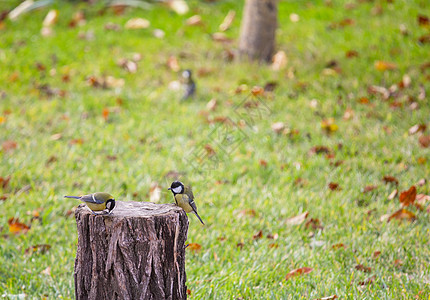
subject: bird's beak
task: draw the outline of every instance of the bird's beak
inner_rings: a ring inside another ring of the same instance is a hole
[[[168,190],[171,190],[171,188],[168,188]]]

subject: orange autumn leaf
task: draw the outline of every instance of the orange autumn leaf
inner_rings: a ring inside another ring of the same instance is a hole
[[[260,231],[259,231],[255,234],[253,236],[253,240],[257,240],[262,238],[263,237],[263,233],[261,229]]]
[[[400,209],[388,217],[388,221],[389,223],[392,219],[405,220],[412,221],[416,220],[416,218],[415,214],[405,209]]]
[[[266,160],[262,159],[260,159],[259,162],[260,165],[264,167],[267,167],[268,164]]]
[[[371,272],[371,268],[363,265],[361,264],[359,264],[355,266],[355,269],[359,271],[361,271],[367,273]]]
[[[382,61],[376,61],[374,65],[376,69],[376,70],[380,71],[393,70],[397,68],[397,65],[393,63]]]
[[[340,190],[341,189],[338,183],[330,182],[328,185],[329,189],[333,191],[338,190]]]
[[[383,181],[386,183],[393,183],[397,185],[399,184],[399,182],[395,177],[386,175],[383,177]]]
[[[330,247],[335,250],[336,250],[341,248],[346,249],[346,246],[342,243],[337,243],[339,244],[335,244]]]
[[[70,140],[69,144],[72,145],[79,144],[77,145],[82,145],[84,142],[85,141],[81,138],[78,138]]]
[[[256,96],[260,96],[264,94],[264,89],[262,87],[258,86],[254,86],[251,90],[252,95]]]
[[[0,116],[0,124],[4,123],[6,120],[6,118],[2,116]]]
[[[409,190],[405,191],[403,191],[400,195],[399,199],[401,204],[405,207],[410,205],[413,204],[416,198],[417,193],[416,188],[415,186],[411,186]]]
[[[426,148],[430,147],[430,135],[421,135],[418,140],[421,146],[421,147]]]
[[[187,249],[192,250],[190,251],[196,252],[200,251],[202,247],[200,244],[196,243],[190,243],[189,245],[188,243]]]
[[[10,218],[8,221],[9,227],[9,231],[14,234],[25,233],[30,229],[30,227],[23,223],[19,222],[19,219],[17,218]]]
[[[0,175],[0,188],[1,186],[4,190],[8,185],[10,181],[11,177],[10,175],[6,177],[1,177]]]
[[[103,108],[102,115],[105,121],[107,121],[109,116],[110,112],[108,108]]]
[[[371,192],[372,191],[378,188],[376,187],[378,186],[372,185],[367,185],[369,186],[365,186],[363,190],[363,193]]]
[[[302,275],[307,274],[308,274],[313,271],[313,268],[306,267],[302,267],[291,271],[287,274],[285,279],[288,280],[293,277]]]

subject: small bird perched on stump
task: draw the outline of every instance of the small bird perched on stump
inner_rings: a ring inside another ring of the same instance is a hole
[[[203,225],[205,225],[204,223],[198,214],[196,205],[194,201],[194,196],[191,187],[185,186],[182,182],[178,181],[174,181],[168,189],[172,191],[176,204],[182,208],[186,213],[190,213],[191,212],[195,214]]]
[[[193,79],[192,78],[192,74],[191,70],[187,69],[183,71],[181,75],[182,77],[182,85],[184,92],[183,96],[181,100],[185,100],[194,96],[196,89],[196,85]]]
[[[85,203],[90,210],[91,210],[94,215],[96,215],[95,211],[105,211],[107,208],[109,215],[115,206],[115,200],[113,196],[108,193],[102,192],[96,192],[96,193],[80,196],[63,196],[66,198],[71,198],[80,200]]]

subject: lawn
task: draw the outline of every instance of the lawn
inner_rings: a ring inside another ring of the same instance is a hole
[[[229,60],[237,47],[243,2],[220,1],[189,1],[190,12],[180,16],[165,6],[155,5],[150,9],[103,10],[103,5],[60,1],[48,7],[22,15],[15,22],[7,19],[0,23],[0,295],[14,299],[19,295],[31,298],[74,299],[73,272],[77,235],[73,209],[80,203],[62,197],[106,190],[119,200],[169,203],[174,200],[167,188],[177,178],[193,186],[197,206],[206,226],[202,226],[194,215],[190,215],[188,242],[201,245],[187,248],[186,269],[189,299],[312,299],[336,295],[343,299],[430,299],[430,200],[425,197],[403,194],[411,203],[402,214],[392,215],[401,208],[400,193],[415,185],[418,194],[430,194],[429,116],[430,54],[430,4],[426,0],[362,1],[282,1],[279,5],[279,29],[277,33],[277,50],[285,51],[287,64],[277,71],[269,65]],[[182,102],[170,83],[179,79],[175,58],[181,69],[193,69],[198,93],[194,99]],[[226,42],[215,41],[212,36],[230,10],[236,10],[236,17],[225,35]],[[50,9],[58,9],[58,19],[49,37],[41,34],[43,20]],[[150,20],[150,27],[145,29],[125,29],[126,22],[136,16]],[[84,11],[85,24],[69,25],[76,11]],[[0,12],[17,6],[19,1],[0,2]],[[201,16],[201,25],[187,25],[187,19],[196,14]],[[31,229],[7,223],[14,217]],[[166,35],[160,39],[154,36],[154,29],[161,29]],[[127,69],[118,62],[122,59],[134,67]],[[289,273],[303,267],[306,274]],[[265,93],[253,86],[267,87]],[[396,197],[388,197],[396,188]]]

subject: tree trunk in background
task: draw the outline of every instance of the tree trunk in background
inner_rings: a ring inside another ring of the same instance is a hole
[[[146,202],[128,202],[116,201],[116,206],[111,215],[93,215],[82,203],[75,212],[78,232],[78,246],[75,263],[75,299],[134,299],[187,299],[185,264],[185,242],[187,238],[188,220],[184,211],[175,205],[167,204],[157,204]]]
[[[275,34],[277,26],[277,13],[278,0],[246,0],[242,20],[239,44],[240,57],[246,57],[253,60],[263,60],[267,62],[271,61],[275,46]]]

